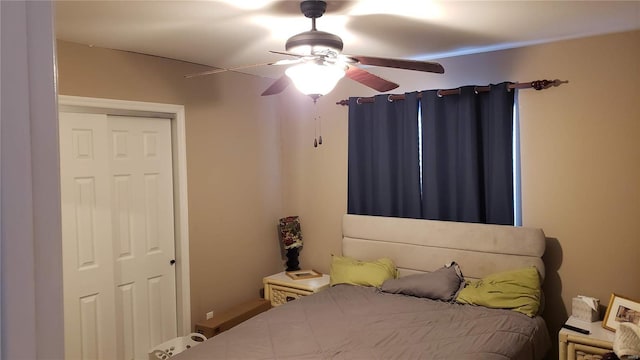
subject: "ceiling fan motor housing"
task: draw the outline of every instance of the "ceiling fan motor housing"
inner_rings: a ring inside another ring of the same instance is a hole
[[[339,55],[343,48],[343,42],[341,38],[333,34],[326,32],[314,30],[309,30],[295,35],[288,39],[285,45],[286,51],[292,52],[302,55],[314,55],[325,54],[329,51],[332,51]]]

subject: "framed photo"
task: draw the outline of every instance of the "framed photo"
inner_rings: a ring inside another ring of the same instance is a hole
[[[312,278],[320,277],[323,275],[322,274],[314,270],[298,270],[296,271],[287,271],[286,274],[291,278],[295,280],[300,280]]]
[[[603,320],[602,325],[605,328],[612,331],[616,331],[620,323],[630,322],[640,326],[640,302],[629,299],[613,293],[610,298],[606,313]]]

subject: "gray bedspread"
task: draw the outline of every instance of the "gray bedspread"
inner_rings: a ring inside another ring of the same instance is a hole
[[[550,346],[549,337],[544,321],[539,317],[532,319],[522,314],[507,310],[498,310],[468,305],[453,304],[407,296],[383,293],[373,288],[344,285],[338,285],[319,293],[296,300],[263,313],[176,356],[175,360],[200,359],[542,359]]]

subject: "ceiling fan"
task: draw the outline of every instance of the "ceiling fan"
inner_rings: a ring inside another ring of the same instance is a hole
[[[356,66],[358,64],[436,73],[444,73],[444,69],[441,64],[434,62],[342,54],[343,42],[339,36],[327,32],[316,30],[316,19],[321,17],[325,13],[327,4],[325,0],[305,0],[300,3],[300,9],[303,15],[312,20],[311,30],[297,34],[289,38],[285,45],[285,51],[270,51],[273,53],[295,57],[295,59],[284,59],[267,65],[293,65],[286,69],[285,74],[274,81],[261,95],[266,96],[280,93],[288,87],[292,82],[300,91],[316,100],[332,90],[340,79],[346,75],[348,78],[380,92],[385,92],[398,88],[398,84],[384,79]],[[237,70],[257,65],[253,65],[232,69],[218,69],[185,76],[188,77],[216,73],[228,70]]]
[[[316,99],[332,90],[339,79],[345,76],[364,85],[380,92],[385,92],[396,88],[400,85],[382,78],[356,66],[357,64],[386,67],[437,73],[444,73],[444,69],[440,63],[431,62],[342,54],[343,42],[339,36],[316,29],[316,19],[322,16],[326,10],[326,1],[320,0],[306,0],[301,2],[300,9],[303,15],[313,21],[311,30],[297,34],[289,38],[285,45],[286,52],[270,51],[274,53],[298,57],[294,60],[281,60],[271,65],[296,65],[287,69],[284,75],[279,78],[263,92],[262,96],[273,95],[282,92],[292,81],[300,91]]]

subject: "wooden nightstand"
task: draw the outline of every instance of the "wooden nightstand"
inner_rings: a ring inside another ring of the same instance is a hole
[[[589,335],[584,334],[563,328],[559,331],[559,360],[600,360],[605,353],[612,352],[612,345],[614,338],[614,332],[604,329],[601,321],[591,323],[582,321],[571,317],[567,320],[566,324],[575,326],[590,331]]]
[[[300,280],[294,280],[287,276],[285,272],[283,272],[263,278],[264,288],[264,293],[265,299],[270,301],[272,306],[278,306],[295,299],[318,292],[329,287],[330,279],[329,275],[324,274],[320,277]]]

